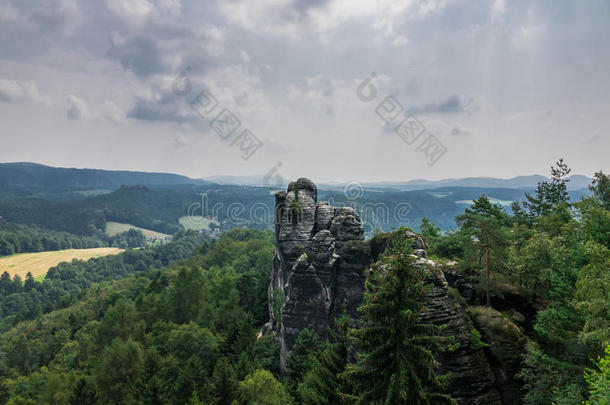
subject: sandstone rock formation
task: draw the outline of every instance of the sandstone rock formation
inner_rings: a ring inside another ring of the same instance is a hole
[[[359,317],[357,310],[362,300],[366,275],[372,264],[386,248],[392,236],[386,233],[365,241],[363,228],[359,215],[351,208],[333,208],[327,202],[317,202],[317,188],[309,179],[301,178],[289,185],[287,191],[276,193],[275,226],[276,245],[269,294],[271,326],[280,338],[280,357],[282,368],[299,332],[306,328],[315,330],[321,338],[326,338],[331,321],[346,312],[355,320]],[[426,322],[448,325],[444,332],[454,337],[459,346],[457,350],[443,353],[440,358],[443,372],[451,374],[448,392],[461,404],[508,404],[519,403],[519,391],[513,377],[518,363],[518,350],[502,351],[501,359],[493,358],[497,351],[472,346],[471,341],[474,325],[464,308],[448,291],[452,283],[467,295],[472,294],[472,288],[464,283],[450,270],[447,274],[453,283],[447,281],[444,267],[426,259],[426,243],[411,231],[404,231],[406,236],[411,239],[414,251],[420,258],[418,263],[430,269],[427,282],[431,287],[424,298],[426,310],[423,317]],[[506,347],[506,341],[490,344],[491,348]],[[481,325],[485,332],[484,337],[493,337],[487,330],[490,325]],[[502,380],[502,372],[509,377]],[[510,369],[502,371],[503,365]]]
[[[292,347],[299,332],[306,328],[315,329],[321,337],[326,337],[331,320],[345,310],[355,317],[357,308],[362,296],[363,270],[370,262],[370,255],[365,252],[361,254],[341,255],[342,251],[349,252],[353,250],[349,242],[364,241],[364,229],[356,212],[350,208],[333,208],[327,203],[317,203],[317,188],[310,180],[302,178],[288,185],[288,191],[276,193],[275,224],[276,245],[269,296],[272,327],[278,332],[280,339],[281,363],[284,368],[286,354]]]

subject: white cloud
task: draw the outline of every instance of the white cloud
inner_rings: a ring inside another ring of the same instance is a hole
[[[392,39],[392,45],[398,47],[404,46],[408,44],[408,38],[403,35],[398,35]]]
[[[100,105],[95,105],[91,106],[91,104],[79,96],[73,95],[68,95],[66,98],[67,105],[66,112],[66,117],[70,120],[103,120],[115,124],[122,124],[126,123],[126,112],[113,101],[106,101]]]
[[[491,13],[491,19],[493,23],[495,23],[502,22],[504,18],[504,15],[506,11],[506,1],[504,0],[495,0],[492,6]]]
[[[47,104],[51,104],[51,100],[50,97],[40,91],[37,85],[32,81],[0,80],[0,101],[11,102],[38,102]]]
[[[111,101],[107,101],[103,104],[101,115],[109,121],[117,124],[124,123],[126,117],[126,113],[118,105]]]
[[[176,15],[180,14],[182,7],[181,1],[179,0],[158,0],[157,2],[159,10],[165,11],[172,15]]]
[[[146,0],[107,0],[106,3],[109,10],[119,17],[138,19],[144,18],[154,12],[155,8],[153,4]]]
[[[73,120],[87,120],[93,118],[88,105],[86,101],[81,98],[74,95],[68,95],[66,99],[67,103],[67,107],[66,114],[68,119]]]

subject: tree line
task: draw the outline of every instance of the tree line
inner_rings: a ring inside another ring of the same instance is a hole
[[[208,239],[204,236],[194,231],[185,231],[175,235],[172,241],[166,245],[144,247],[140,249],[129,250],[116,255],[94,258],[87,261],[76,260],[62,263],[48,270],[46,276],[42,282],[35,281],[30,272],[23,281],[20,276],[16,275],[12,278],[6,270],[0,277],[0,324],[6,324],[11,325],[23,320],[33,319],[59,308],[64,308],[79,300],[92,284],[104,281],[120,279],[141,272],[149,271],[154,268],[161,268],[173,262],[190,256],[196,247]]]
[[[69,249],[82,249],[103,247],[134,248],[146,245],[146,239],[140,230],[131,229],[125,232],[111,236],[100,233],[88,236],[77,235],[65,232],[4,222],[0,222],[0,256],[4,256],[19,253],[28,253],[46,251],[53,251]]]

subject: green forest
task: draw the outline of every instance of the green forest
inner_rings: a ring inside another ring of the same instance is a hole
[[[280,342],[265,326],[269,319],[268,291],[270,268],[274,253],[274,234],[269,230],[233,229],[214,240],[194,232],[178,232],[169,244],[126,251],[120,255],[62,264],[50,270],[43,282],[11,279],[7,272],[0,277],[0,404],[417,404],[456,403],[445,391],[448,376],[439,372],[439,354],[457,349],[451,337],[443,333],[444,326],[422,322],[427,267],[418,266],[411,247],[400,230],[372,237],[391,241],[367,276],[366,289],[357,324],[344,314],[333,321],[327,341],[306,329],[300,333],[282,371],[279,361]],[[424,217],[418,227],[429,246],[428,258],[439,263],[454,263],[460,276],[475,285],[474,300],[481,306],[497,306],[510,291],[516,291],[538,310],[521,328],[527,340],[519,374],[524,404],[608,404],[610,389],[610,178],[601,171],[595,174],[590,195],[571,202],[566,183],[570,170],[561,159],[552,169],[551,180],[543,182],[521,202],[514,203],[509,212],[482,195],[456,219],[457,228],[446,232]],[[482,348],[488,344],[474,328],[471,345]]]

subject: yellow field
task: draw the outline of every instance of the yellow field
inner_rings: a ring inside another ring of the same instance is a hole
[[[32,273],[34,277],[40,280],[40,276],[44,276],[48,269],[62,262],[71,261],[74,259],[87,260],[91,258],[121,253],[124,249],[108,247],[103,248],[77,249],[16,254],[10,256],[0,257],[0,274],[7,270],[11,276],[18,274],[23,280],[28,271]]]
[[[126,232],[130,229],[140,230],[146,238],[160,238],[169,237],[170,235],[142,228],[129,224],[114,222],[106,222],[106,235],[113,236],[120,233]]]

